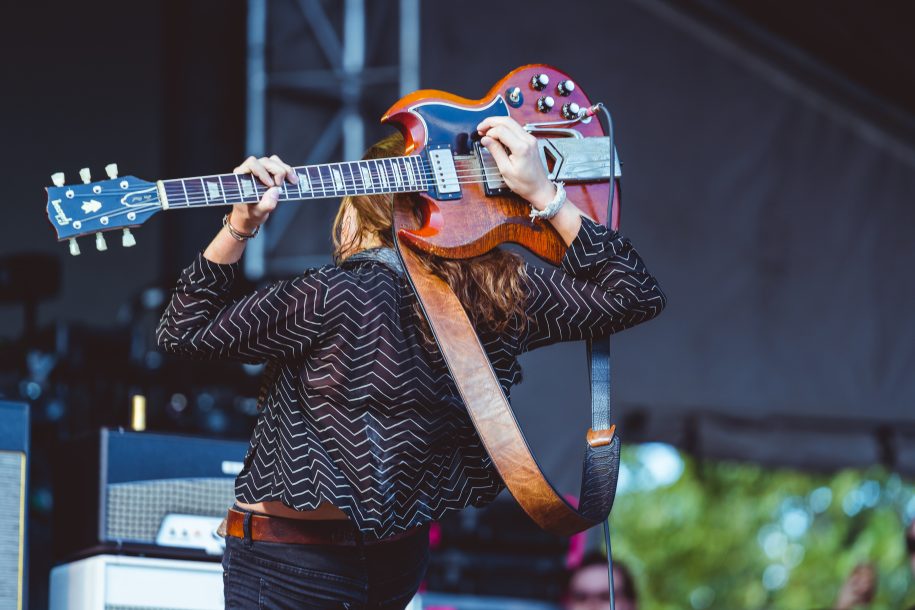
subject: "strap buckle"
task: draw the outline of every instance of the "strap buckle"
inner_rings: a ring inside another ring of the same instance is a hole
[[[589,429],[587,433],[587,443],[593,448],[610,445],[614,437],[616,425],[614,423],[609,429],[599,430]]]

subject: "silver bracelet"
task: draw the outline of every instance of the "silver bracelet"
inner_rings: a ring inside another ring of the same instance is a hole
[[[229,221],[230,213],[227,213],[223,218],[223,225],[231,236],[238,241],[245,241],[254,237],[259,233],[260,225],[256,226],[253,232],[249,234],[243,233],[234,228]]]
[[[536,210],[532,204],[530,216],[531,220],[538,218],[549,219],[556,215],[567,199],[563,182],[552,182],[556,187],[557,191],[555,196],[543,210]]]

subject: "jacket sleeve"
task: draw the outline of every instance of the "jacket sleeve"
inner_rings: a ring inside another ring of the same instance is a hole
[[[657,316],[667,303],[657,281],[647,270],[642,260],[627,238],[583,216],[581,229],[563,257],[560,270],[528,266],[526,310],[528,319],[521,333],[519,344],[521,352],[557,342],[594,338],[623,330]]]
[[[216,264],[199,254],[196,260],[182,272],[170,302],[162,316],[157,331],[157,344],[167,352],[202,358],[228,358],[251,362],[262,362],[266,360],[297,358],[307,352],[321,330],[326,287],[320,270],[314,270],[290,280],[279,281],[232,301],[229,295],[238,272],[238,264]]]

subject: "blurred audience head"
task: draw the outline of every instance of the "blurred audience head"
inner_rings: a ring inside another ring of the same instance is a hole
[[[840,589],[833,610],[849,610],[869,606],[876,594],[877,584],[877,572],[873,565],[866,563],[857,564]]]
[[[564,610],[609,610],[609,588],[606,556],[597,551],[586,554],[580,565],[570,572],[564,606]],[[618,561],[613,561],[615,604],[617,610],[637,610],[637,596],[634,582],[630,572],[624,564]]]

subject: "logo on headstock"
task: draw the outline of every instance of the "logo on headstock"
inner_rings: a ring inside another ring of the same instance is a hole
[[[97,212],[102,206],[101,202],[94,200],[88,200],[83,203],[81,207],[82,211],[87,214]]]
[[[67,217],[60,204],[62,200],[52,200],[51,204],[54,209],[56,213],[54,218],[57,223],[62,226],[67,225],[71,222],[72,219]]]
[[[156,192],[156,187],[154,186],[149,188],[124,195],[121,200],[121,204],[129,207],[136,206],[147,205],[155,202]]]

